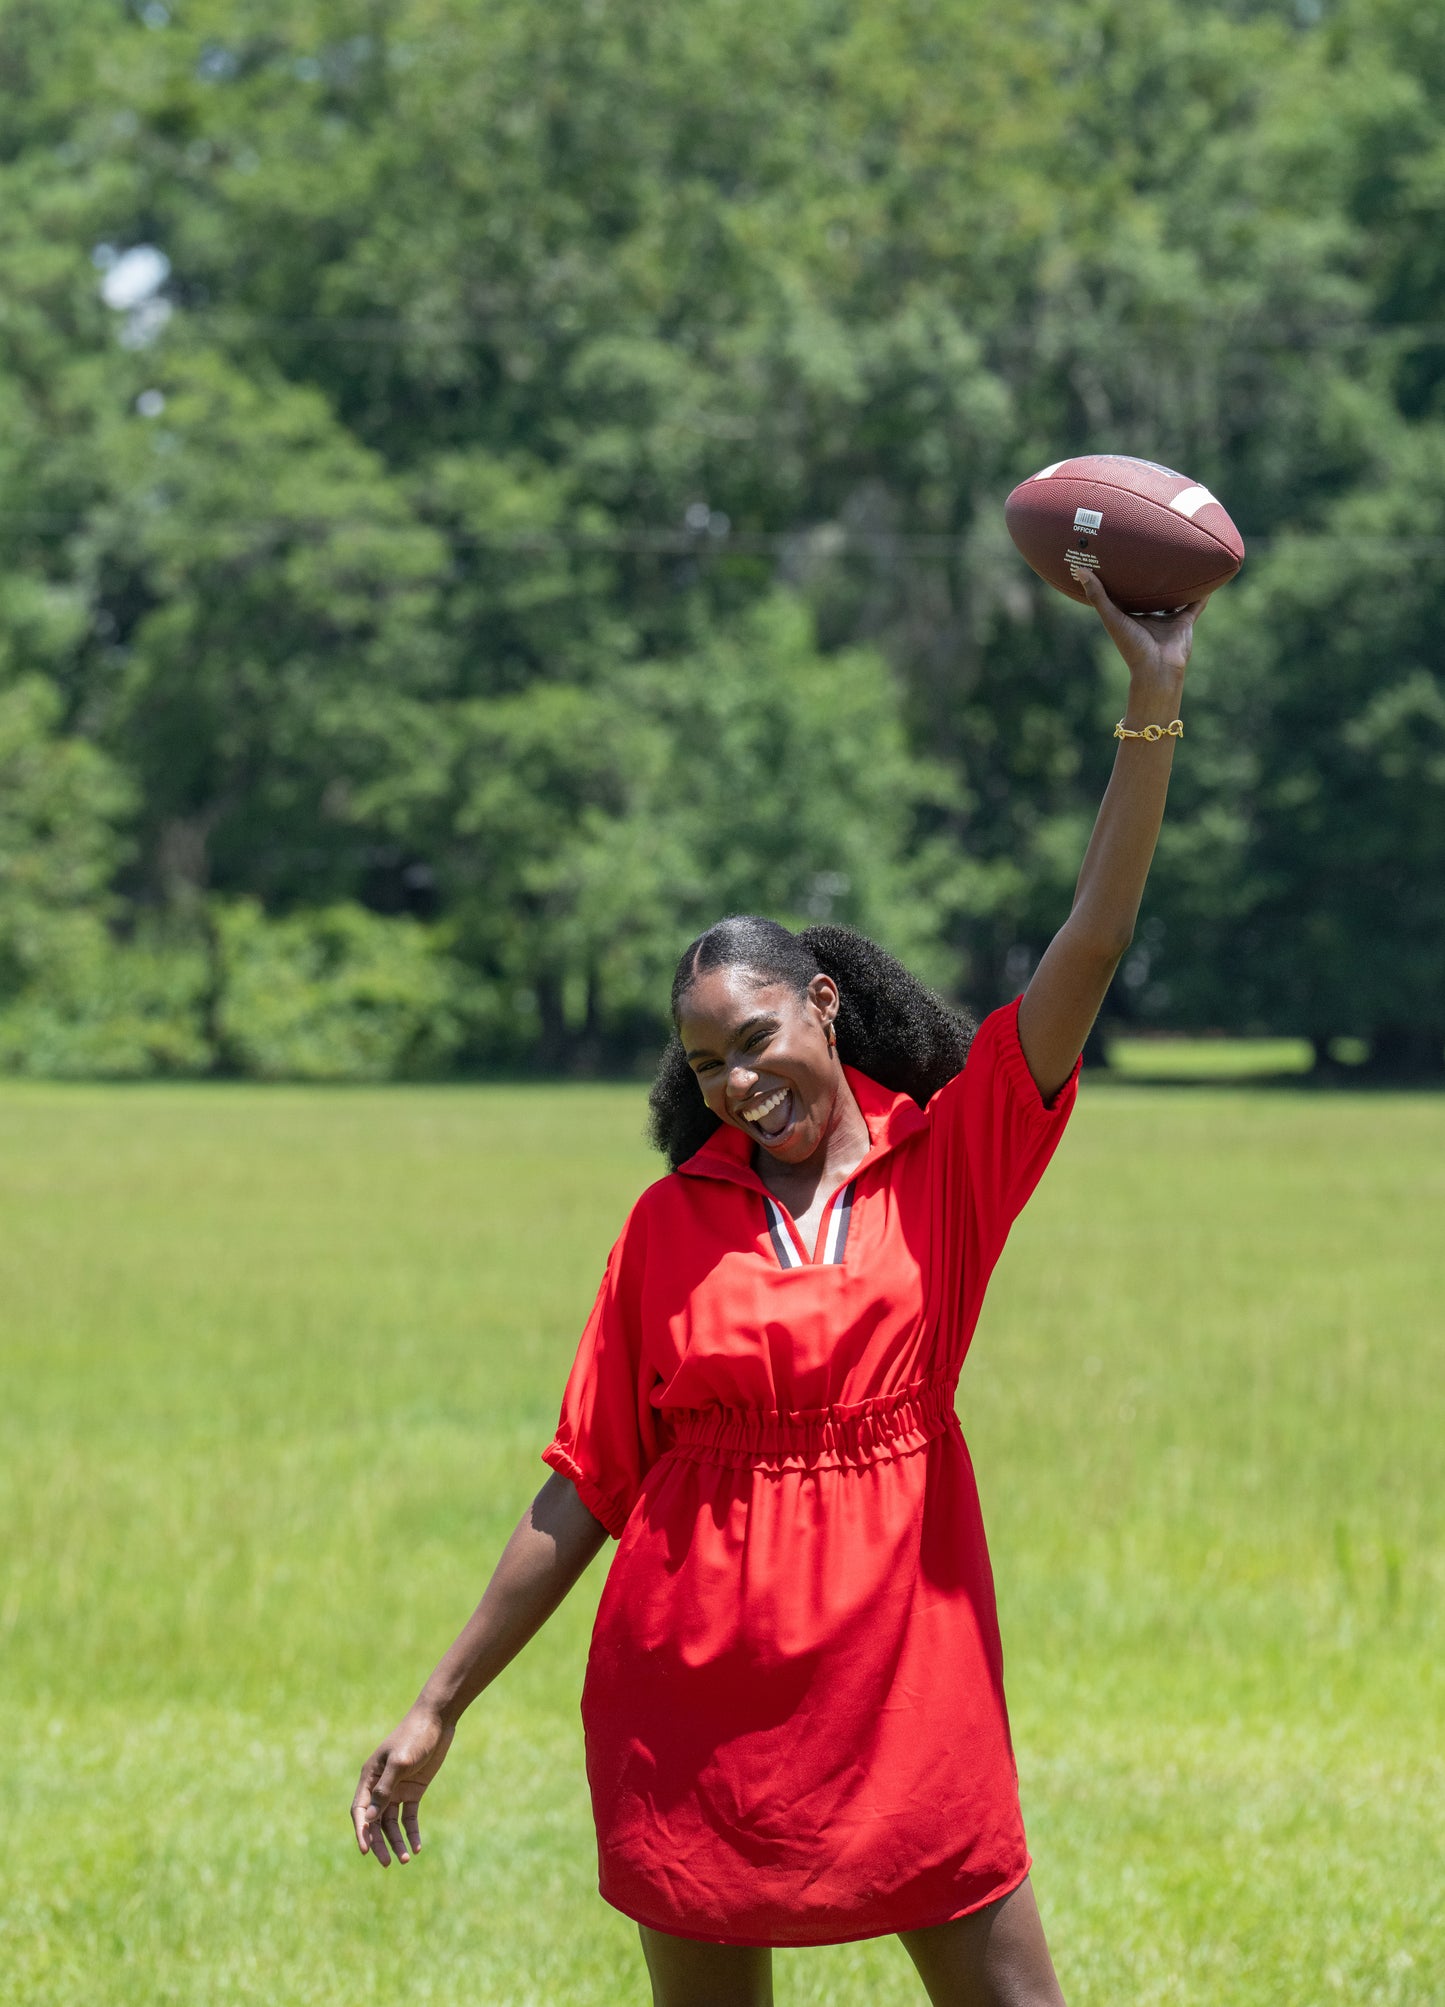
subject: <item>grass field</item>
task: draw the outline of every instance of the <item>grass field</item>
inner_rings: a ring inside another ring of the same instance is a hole
[[[1309,1073],[1313,1056],[1307,1040],[1291,1038],[1256,1039],[1165,1037],[1115,1037],[1108,1042],[1109,1072],[1127,1081],[1214,1083],[1241,1081],[1266,1081]]]
[[[384,1877],[353,1854],[345,1814],[357,1767],[464,1615],[540,1467],[576,1333],[625,1203],[649,1176],[639,1089],[101,1089],[33,1085],[0,1089],[0,1689],[11,1822],[0,1880],[0,2000],[71,2007],[325,2003],[376,1995],[430,2003],[621,2003],[645,1997],[633,1930],[598,1900],[575,1706],[596,1578],[469,1716],[430,1806],[420,1862]],[[1071,1135],[1004,1257],[960,1392],[994,1546],[1035,1883],[1072,2007],[1439,2003],[1445,1996],[1445,1344],[1445,1099],[1127,1086],[1085,1094]],[[891,2003],[921,1998],[894,1942],[779,1955],[779,2001]]]

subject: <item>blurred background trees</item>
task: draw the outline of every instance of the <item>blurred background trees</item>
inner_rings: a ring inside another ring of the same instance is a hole
[[[1381,1071],[1445,1064],[1445,231],[1445,20],[1403,0],[1042,0],[1002,10],[977,0],[746,0],[694,10],[639,0],[293,0],[4,0],[0,7],[0,1065],[51,1071],[218,1070],[369,1077],[470,1065],[625,1067],[656,1044],[670,963],[691,931],[741,906],[863,925],[978,1008],[1019,988],[1062,915],[1110,756],[1120,679],[1090,620],[1034,582],[1002,531],[1002,496],[1036,465],[1083,449],[1134,452],[1181,466],[1224,496],[1252,550],[1244,578],[1210,608],[1159,875],[1110,1009],[1132,1023],[1363,1038]]]

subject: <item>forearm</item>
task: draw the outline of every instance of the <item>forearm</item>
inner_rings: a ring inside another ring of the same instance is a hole
[[[1123,740],[1119,745],[1112,773],[1084,858],[1067,927],[1071,934],[1094,949],[1102,959],[1116,962],[1130,942],[1162,822],[1176,741],[1167,737],[1156,740]],[[1183,676],[1133,680],[1124,722],[1131,731],[1168,723],[1178,716]]]
[[[1122,740],[1080,872],[1070,914],[1041,959],[1019,1008],[1019,1032],[1027,1064],[1044,1098],[1052,1098],[1070,1075],[1119,961],[1130,943],[1162,821],[1175,744],[1171,736]],[[1094,574],[1083,569],[1078,580],[1129,667],[1130,685],[1124,724],[1131,732],[1168,724],[1178,717],[1184,674],[1202,601],[1159,623],[1131,618],[1111,604]]]
[[[570,1481],[554,1474],[539,1492],[511,1536],[477,1608],[424,1685],[416,1705],[452,1723],[522,1649],[564,1599],[606,1540],[605,1528],[587,1511]]]

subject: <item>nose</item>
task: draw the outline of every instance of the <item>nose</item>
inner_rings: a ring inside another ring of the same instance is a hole
[[[734,1099],[739,1099],[750,1093],[756,1084],[758,1077],[756,1071],[741,1063],[735,1063],[731,1068],[729,1074],[729,1092]]]

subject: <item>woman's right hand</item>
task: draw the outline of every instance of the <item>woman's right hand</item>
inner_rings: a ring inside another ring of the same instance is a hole
[[[418,1820],[419,1799],[440,1768],[455,1734],[455,1724],[417,1703],[364,1763],[350,1812],[360,1853],[371,1853],[382,1868],[389,1866],[392,1851],[403,1865],[422,1846]]]
[[[410,1711],[363,1765],[351,1812],[358,1849],[388,1867],[393,1853],[404,1864],[419,1847],[418,1800],[438,1771],[451,1744],[457,1719],[544,1623],[606,1541],[606,1529],[586,1508],[571,1480],[553,1472],[519,1522],[473,1615],[436,1667]]]

